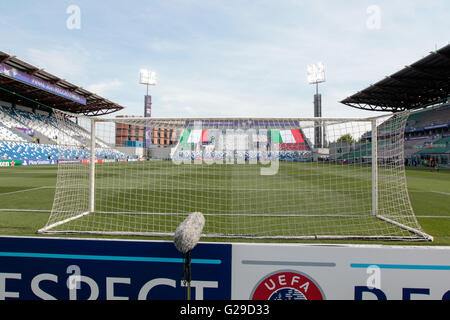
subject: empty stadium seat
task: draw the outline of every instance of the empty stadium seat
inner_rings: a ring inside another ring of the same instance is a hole
[[[90,139],[90,133],[86,130],[69,119],[57,119],[50,114],[38,114],[30,112],[17,108],[13,108],[5,106],[0,106],[0,158],[11,160],[36,160],[59,159],[86,159],[90,158],[90,151],[84,147]],[[99,159],[122,159],[127,158],[125,154],[109,147],[108,144],[99,139],[97,140],[96,157]],[[42,144],[30,143],[14,132],[13,128],[28,128],[41,134],[55,144]]]

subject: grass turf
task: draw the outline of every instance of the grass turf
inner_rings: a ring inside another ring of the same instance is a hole
[[[55,190],[57,166],[19,167],[12,167],[0,168],[0,234],[5,235],[27,236],[36,235],[36,230],[44,226],[47,221],[52,205]],[[450,170],[442,169],[437,172],[431,172],[427,169],[421,168],[407,169],[408,191],[414,211],[424,231],[434,237],[434,245],[450,245]],[[308,167],[308,173],[312,180],[320,177],[319,181],[328,181],[328,176],[336,175],[335,171],[323,171],[317,176],[311,175],[312,171]],[[213,198],[217,199],[215,203],[220,202],[220,194],[213,192],[203,197],[205,204]],[[365,241],[341,240],[339,241],[325,241],[337,243],[365,243]],[[242,191],[233,195],[242,201],[249,197]],[[245,184],[244,180],[238,181],[240,189],[250,189],[251,184]],[[229,176],[221,176],[224,181],[233,182],[233,171],[229,171]],[[101,206],[102,202],[106,203],[111,195],[109,192],[103,199],[99,199],[97,205]],[[130,185],[123,188],[129,196],[133,196],[134,192]],[[113,179],[111,172],[104,171],[104,179]],[[234,221],[246,228],[249,220]],[[199,199],[193,192],[190,197],[186,197],[187,201]],[[141,175],[140,171],[130,172],[132,180],[136,181],[132,174]],[[290,173],[287,169],[285,179],[290,179]],[[179,221],[172,221],[171,227],[175,227]],[[172,175],[176,178],[177,174],[175,170]],[[349,180],[347,186],[351,184],[353,180]],[[235,203],[235,208],[239,208],[239,204]],[[117,171],[116,175],[120,176],[121,172]],[[388,242],[393,245],[399,242]],[[247,194],[253,192],[251,190],[247,190]],[[243,174],[236,171],[234,174]],[[230,205],[224,202],[223,206]],[[275,220],[267,223],[276,223]],[[102,170],[97,171],[102,175]],[[343,199],[348,199],[344,194]],[[380,243],[372,241],[368,243]],[[211,177],[215,177],[213,172]],[[151,185],[147,183],[147,187]]]

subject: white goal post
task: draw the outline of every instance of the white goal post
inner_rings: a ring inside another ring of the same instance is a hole
[[[367,118],[151,118],[137,117],[95,118],[79,117],[76,122],[90,134],[78,159],[60,159],[53,208],[47,223],[39,233],[81,233],[121,235],[172,236],[177,226],[192,212],[202,212],[206,221],[203,232],[205,237],[230,238],[333,239],[419,240],[432,240],[431,236],[423,232],[414,214],[408,195],[404,164],[404,128],[409,111],[391,115]],[[315,129],[321,127],[324,137],[318,145],[315,140]],[[61,114],[61,126],[68,121],[66,114]]]

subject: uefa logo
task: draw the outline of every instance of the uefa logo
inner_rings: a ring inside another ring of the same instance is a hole
[[[250,298],[252,300],[324,300],[325,296],[322,291],[322,290],[312,278],[306,274],[291,270],[279,271],[268,275],[261,279],[252,291]]]

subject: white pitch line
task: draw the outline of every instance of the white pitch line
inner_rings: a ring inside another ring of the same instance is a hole
[[[446,216],[428,216],[428,215],[426,216],[416,215],[417,218],[439,218],[446,219],[450,219],[450,215]]]
[[[409,192],[422,193],[436,193],[445,195],[450,196],[450,193],[446,192],[439,191],[427,190],[409,190]]]
[[[446,192],[438,191],[432,191],[434,190],[430,191],[434,193],[442,194],[450,196],[450,193]]]
[[[52,210],[47,210],[29,209],[11,209],[5,208],[7,209],[0,209],[0,212],[35,212],[46,213],[50,213],[51,211]]]
[[[26,189],[20,190],[9,192],[4,193],[0,193],[0,196],[3,195],[13,194],[22,192],[26,192],[34,190],[42,189],[47,188],[47,189],[52,188],[56,188],[52,186],[40,186],[42,187],[38,187]]]

